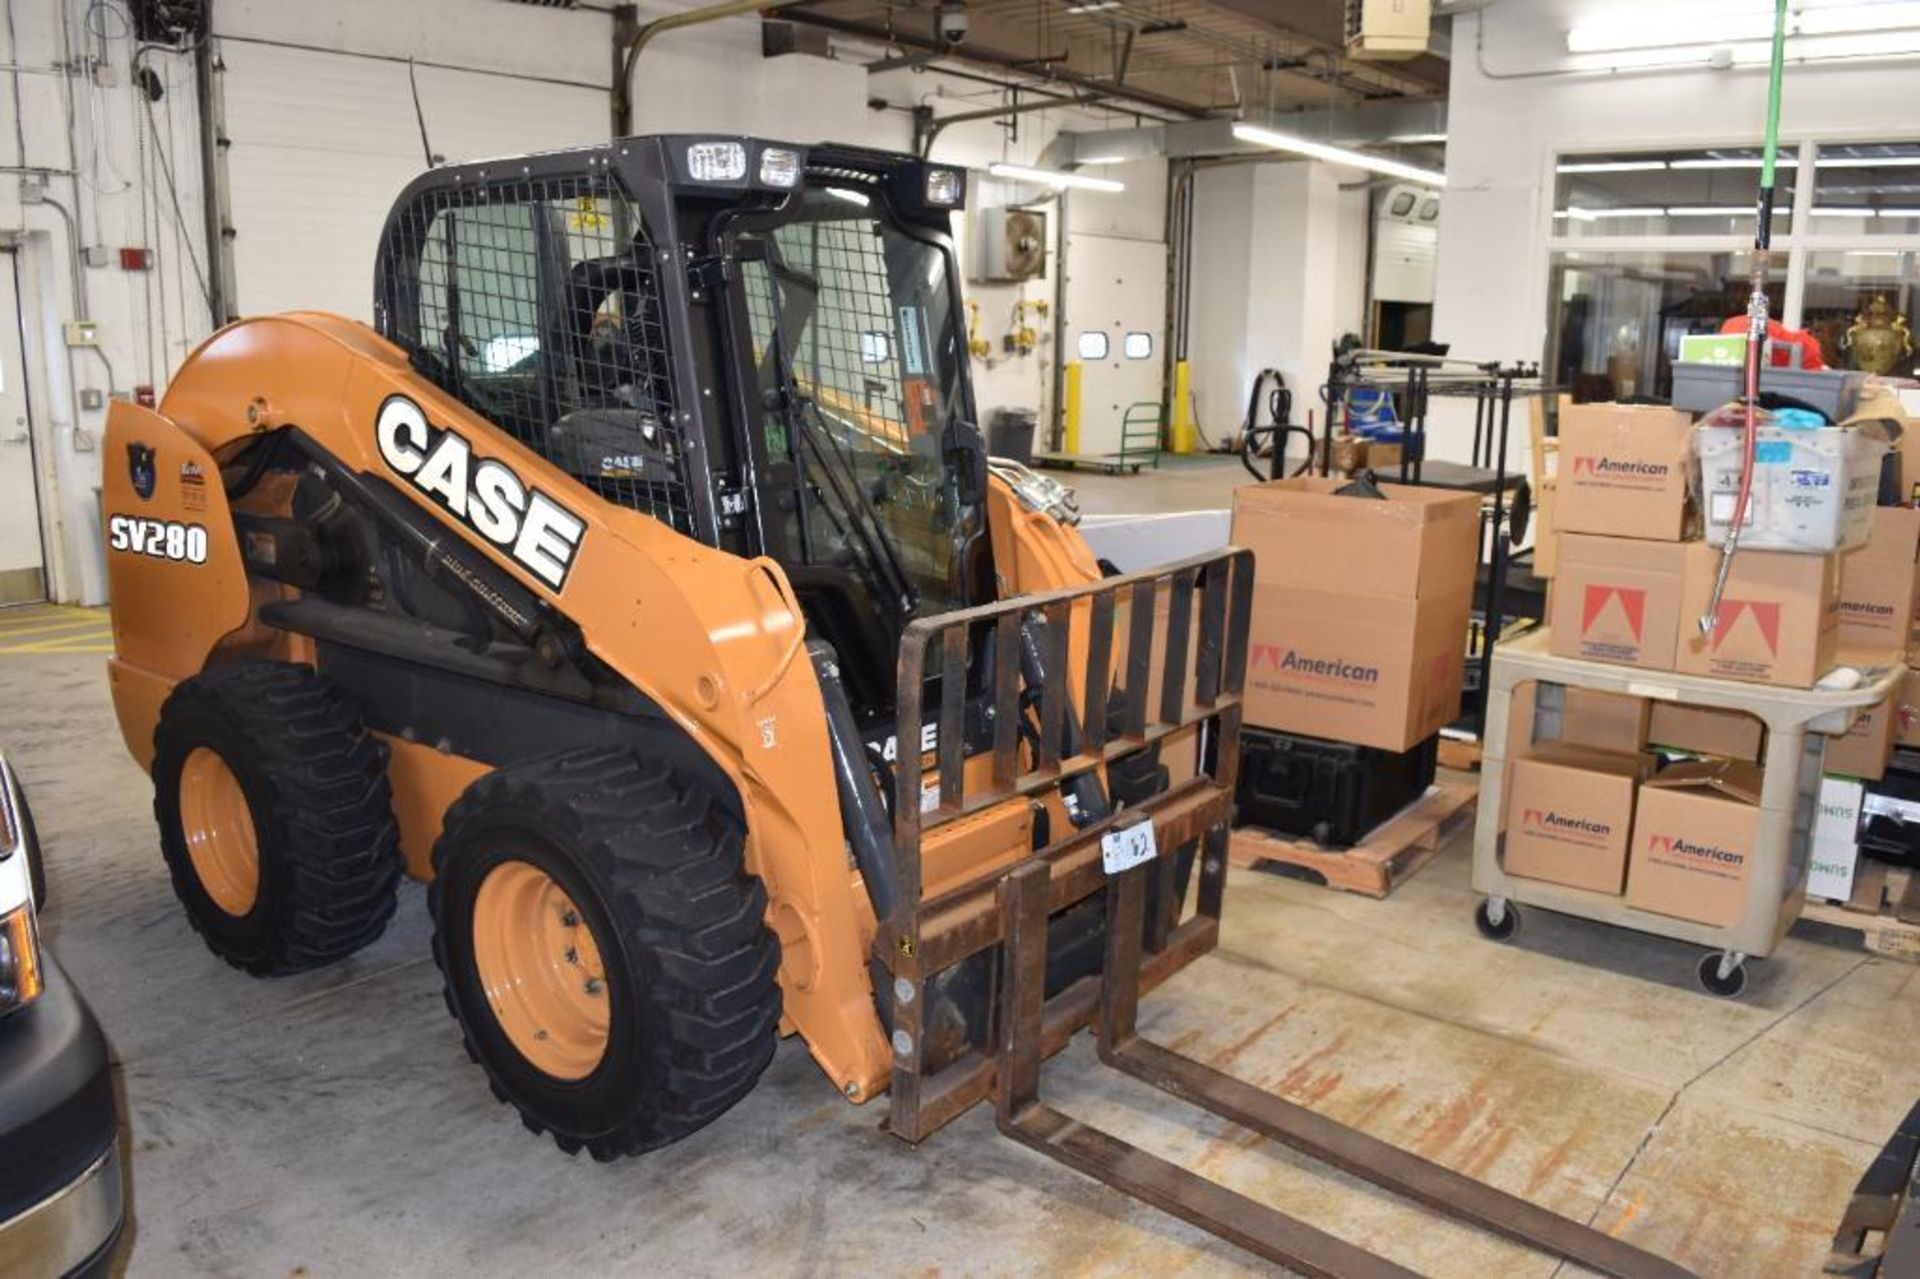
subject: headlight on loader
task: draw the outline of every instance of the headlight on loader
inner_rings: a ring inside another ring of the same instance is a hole
[[[0,758],[0,1017],[28,1004],[40,994],[44,984],[38,944],[29,860],[32,855],[20,797],[10,769]]]

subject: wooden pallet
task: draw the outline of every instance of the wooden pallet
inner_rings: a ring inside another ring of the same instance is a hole
[[[1809,900],[1802,911],[1801,918],[1859,932],[1866,948],[1877,954],[1920,963],[1920,873],[1863,857],[1859,865],[1851,898],[1843,904]]]
[[[1478,785],[1467,781],[1442,782],[1414,804],[1369,834],[1362,842],[1347,850],[1329,850],[1309,840],[1284,836],[1255,827],[1235,829],[1230,839],[1230,860],[1234,866],[1287,873],[1285,866],[1306,870],[1331,887],[1384,899],[1397,885],[1431,860],[1448,837],[1471,820],[1478,797]]]

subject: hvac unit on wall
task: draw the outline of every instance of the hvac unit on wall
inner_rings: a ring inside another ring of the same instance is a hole
[[[1359,59],[1400,60],[1414,58],[1427,52],[1432,18],[1432,0],[1345,0],[1345,38],[1348,55]]]
[[[1422,186],[1395,184],[1379,197],[1372,258],[1373,297],[1377,301],[1431,303],[1434,299],[1434,287],[1440,193]]]
[[[983,208],[974,219],[977,229],[972,278],[978,282],[1017,282],[1038,279],[1045,274],[1048,245],[1048,221],[1046,211],[1002,206]]]

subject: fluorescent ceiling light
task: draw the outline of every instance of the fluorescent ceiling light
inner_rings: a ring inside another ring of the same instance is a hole
[[[1654,218],[1666,216],[1666,208],[1659,206],[1627,206],[1625,207],[1590,209],[1586,208],[1568,208],[1567,213],[1576,220],[1590,220],[1632,218]]]
[[[1709,217],[1728,216],[1732,217],[1753,215],[1757,211],[1754,206],[1735,205],[1737,206],[1697,206],[1669,207],[1666,214],[1671,217]],[[1776,217],[1787,211],[1776,210]]]
[[[871,201],[869,196],[859,191],[840,187],[828,187],[824,189],[827,194],[839,200],[862,207],[870,207]]]
[[[1665,170],[1668,166],[1666,160],[1652,159],[1643,160],[1587,162],[1583,161],[1562,162],[1556,166],[1556,173],[1568,174],[1627,172]]]
[[[1065,9],[1066,13],[1075,15],[1107,11],[1120,8],[1122,0],[1078,0],[1078,2],[1067,5]]]
[[[1417,144],[1444,144],[1449,136],[1445,133],[1417,133],[1391,136],[1384,140],[1391,143],[1412,145]]]
[[[1069,188],[1115,193],[1125,191],[1125,184],[1119,181],[1063,171],[996,162],[988,165],[988,172],[995,177],[1037,182],[1058,189]]]
[[[1744,169],[1759,170],[1764,166],[1761,157],[1743,158],[1729,158],[1705,157],[1676,159],[1669,162],[1672,169],[1680,170],[1729,169]],[[1791,168],[1797,166],[1797,158],[1790,155],[1782,155],[1776,158],[1776,168]]]
[[[1840,217],[1866,219],[1875,218],[1905,218],[1920,217],[1920,208],[1880,206],[1876,208],[1817,207],[1809,211],[1815,217]]]
[[[1903,168],[1920,167],[1920,155],[1898,155],[1877,157],[1838,157],[1816,159],[1816,167],[1830,169]]]
[[[1126,162],[1127,157],[1118,155],[1104,155],[1095,157],[1080,158],[1076,157],[1076,163],[1083,165],[1096,166],[1104,166]]]
[[[1445,173],[1396,161],[1364,152],[1318,142],[1252,124],[1235,123],[1232,131],[1236,139],[1282,151],[1298,154],[1438,187],[1445,186]]]
[[[1693,46],[1727,47],[1746,42],[1769,42],[1773,29],[1773,5],[1765,0],[1738,0],[1720,3],[1693,2],[1654,13],[1643,11],[1585,23],[1567,32],[1566,49],[1574,54],[1601,53]],[[1788,37],[1874,34],[1920,28],[1920,1],[1904,0],[1824,4],[1803,0],[1787,16]]]

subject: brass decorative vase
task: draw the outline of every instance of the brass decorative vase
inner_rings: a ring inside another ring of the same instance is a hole
[[[1894,374],[1913,355],[1914,345],[1906,318],[1895,310],[1884,295],[1876,294],[1870,299],[1841,340],[1841,347],[1850,352],[1852,365],[1860,371],[1881,375]]]

